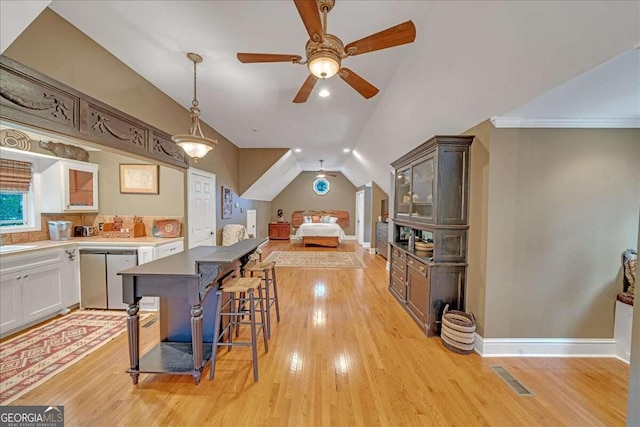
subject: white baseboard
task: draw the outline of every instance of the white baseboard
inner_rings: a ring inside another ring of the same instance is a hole
[[[351,241],[355,241],[356,240],[356,236],[354,235],[346,235],[344,239],[343,240]]]
[[[362,247],[365,249],[370,249],[371,245],[370,247],[370,242],[363,242]]]
[[[376,248],[374,247],[370,247],[369,249],[369,253],[374,255],[378,252],[376,252]]]
[[[616,354],[616,339],[598,339],[550,338],[484,338],[476,333],[475,338],[475,351],[483,357],[614,357],[619,358]]]

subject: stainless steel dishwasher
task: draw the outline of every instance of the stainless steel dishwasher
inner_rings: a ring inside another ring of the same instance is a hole
[[[122,278],[116,274],[123,270],[137,265],[137,250],[97,249],[80,249],[81,295],[80,305],[84,308],[111,309],[126,309],[127,307],[122,298]]]

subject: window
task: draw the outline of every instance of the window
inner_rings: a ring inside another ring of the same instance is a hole
[[[27,195],[24,193],[0,191],[0,226],[21,226],[28,225],[28,216],[29,208]]]
[[[9,232],[18,232],[40,230],[40,216],[36,209],[35,201],[33,164],[31,162],[2,158],[0,161],[0,231],[4,233]]]

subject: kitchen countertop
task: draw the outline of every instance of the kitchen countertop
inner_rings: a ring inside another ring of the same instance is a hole
[[[51,240],[18,243],[3,246],[7,248],[15,247],[20,249],[11,250],[6,252],[0,252],[0,256],[5,257],[16,254],[22,254],[33,251],[67,246],[72,245],[78,245],[82,247],[111,247],[115,246],[122,247],[138,247],[142,246],[155,247],[176,242],[183,241],[184,237],[170,238],[144,237],[132,238],[105,238],[101,236],[95,236],[91,237],[74,237],[69,240],[55,241]]]

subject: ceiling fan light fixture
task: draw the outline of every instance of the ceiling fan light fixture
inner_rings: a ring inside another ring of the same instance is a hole
[[[187,134],[179,134],[171,137],[172,141],[182,148],[188,156],[192,157],[196,163],[198,159],[203,157],[217,145],[218,141],[204,136],[202,132],[199,119],[200,113],[198,106],[196,87],[196,65],[204,60],[200,55],[193,53],[188,53],[186,57],[194,63],[194,98],[190,109],[191,125]]]
[[[317,94],[321,97],[326,97],[330,96],[330,92],[326,89],[323,89]]]
[[[314,54],[309,57],[308,66],[310,72],[318,78],[325,79],[334,76],[339,70],[341,65],[341,61],[340,57],[331,52],[326,51],[322,51]]]

